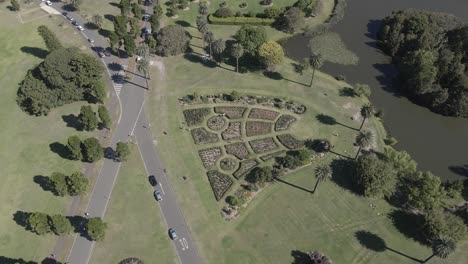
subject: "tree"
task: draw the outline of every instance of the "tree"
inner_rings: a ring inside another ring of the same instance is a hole
[[[363,84],[357,83],[354,87],[354,92],[357,96],[361,97],[363,96],[370,97],[371,93],[371,89],[370,88],[367,84]]]
[[[360,113],[363,119],[363,120],[359,129],[359,131],[361,130],[366,120],[367,119],[373,116],[373,115],[375,111],[374,106],[370,103],[366,104],[361,107]]]
[[[323,64],[323,59],[321,55],[317,53],[311,52],[311,54],[309,58],[308,65],[309,65],[313,68],[313,72],[311,80],[309,87],[312,87],[313,82],[316,69],[321,67]]]
[[[260,56],[267,67],[269,69],[274,65],[279,64],[283,61],[284,57],[284,52],[282,46],[277,43],[278,42],[272,41],[267,41],[260,46],[258,52],[259,56]]]
[[[68,192],[66,181],[66,175],[61,173],[55,172],[53,172],[50,178],[50,182],[52,183],[55,193],[59,196],[65,196]]]
[[[96,138],[90,137],[92,138],[88,138],[83,141],[83,155],[85,160],[89,162],[94,162],[99,160],[103,158],[104,154],[103,150],[99,142]]]
[[[31,213],[28,219],[28,224],[31,231],[39,235],[43,235],[51,232],[51,228],[50,228],[48,216],[46,214],[39,212],[33,212],[35,213]]]
[[[436,176],[429,172],[423,172],[425,173],[419,171],[405,178],[402,191],[406,195],[407,205],[420,210],[424,211],[429,210],[440,207],[443,199],[445,195],[442,184],[440,178]]]
[[[433,241],[431,246],[433,254],[422,263],[426,263],[435,256],[436,256],[443,259],[447,258],[455,251],[456,247],[456,243],[452,238],[444,236],[441,236]]]
[[[139,20],[135,17],[133,17],[129,19],[130,30],[129,34],[134,38],[136,38],[137,37],[140,30]],[[124,38],[125,40],[125,36],[124,34]]]
[[[272,169],[271,167],[260,167],[262,168],[257,168],[253,173],[253,178],[254,182],[260,186],[265,186],[263,185],[267,182],[271,182],[273,180]]]
[[[11,0],[10,2],[11,4],[10,9],[13,11],[20,11],[20,5],[17,0]]]
[[[355,143],[359,148],[356,155],[355,160],[359,155],[360,153],[362,148],[366,148],[370,146],[372,143],[374,136],[372,132],[368,130],[363,130],[365,131],[360,131],[356,138],[356,143]]]
[[[157,43],[155,39],[152,35],[149,35],[146,40],[147,40],[147,42],[149,49],[151,53],[155,53],[157,45]]]
[[[142,9],[140,7],[138,3],[132,3],[132,11],[134,15],[134,17],[140,20],[142,17]]]
[[[111,48],[114,52],[118,51],[120,39],[119,35],[114,31],[110,31],[108,36],[109,38],[109,43]]]
[[[376,154],[367,154],[360,156],[356,163],[355,172],[352,178],[353,183],[357,189],[357,191],[367,197],[378,197],[376,198],[388,197],[394,193],[396,184],[396,175],[391,164],[378,158]]]
[[[464,223],[462,218],[449,212],[444,212],[444,209],[438,208],[430,211],[424,215],[424,222],[423,231],[426,238],[430,241],[436,239],[441,236],[451,237],[457,242],[465,239],[467,234],[467,227]]]
[[[54,216],[50,216],[50,225],[53,232],[57,235],[65,235],[70,234],[70,233],[73,229],[73,228],[69,220],[65,216],[61,215],[52,215]]]
[[[90,218],[87,223],[86,226],[87,233],[90,238],[95,241],[100,241],[104,239],[105,233],[107,227],[106,223],[102,221],[102,219],[98,217],[93,217],[95,218]]]
[[[231,54],[236,60],[236,71],[239,72],[239,58],[243,56],[244,52],[243,46],[239,43],[234,43],[231,49]]]
[[[332,260],[328,257],[317,251],[313,251],[308,253],[308,257],[309,257],[311,262],[306,262],[304,263],[317,264],[333,264]]]
[[[108,111],[106,107],[102,105],[101,104],[98,108],[98,114],[101,121],[102,126],[108,129],[110,129],[112,124],[112,120],[111,119]]]
[[[190,38],[187,32],[179,25],[168,25],[168,26],[161,28],[158,33],[156,38],[158,45],[156,49],[157,53],[163,56],[172,56],[177,55],[183,53],[187,50]]]
[[[102,28],[102,24],[104,20],[105,19],[101,16],[102,15],[97,14],[93,15],[92,20],[93,24],[97,26],[100,30]]]
[[[97,128],[98,122],[98,120],[95,113],[90,105],[86,105],[81,107],[79,116],[78,117],[79,122],[82,128],[83,129],[87,131],[93,131]]]
[[[136,45],[134,39],[130,34],[125,34],[123,40],[124,38],[124,48],[127,54],[127,55],[131,57],[135,53],[136,47]]]
[[[58,49],[63,48],[62,44],[60,42],[54,32],[53,32],[46,26],[42,25],[38,27],[38,31],[39,35],[43,38],[45,44],[48,50],[51,52]]]
[[[119,6],[120,4],[121,14],[123,16],[128,16],[129,12],[130,14],[131,9],[131,5],[130,0],[121,0]]]
[[[150,78],[149,73],[149,61],[145,58],[141,58],[137,63],[137,69],[138,71],[143,73],[145,77],[147,89],[149,90],[149,86],[148,79]]]
[[[208,13],[208,5],[206,1],[200,1],[199,4],[199,14],[203,15],[207,15]]]
[[[300,9],[297,7],[291,7],[285,12],[279,22],[279,25],[281,29],[289,33],[293,33],[297,31],[303,26],[305,21],[304,18],[304,12]]]
[[[160,20],[159,22],[160,16],[156,15],[158,14],[154,14],[150,16],[149,21],[151,26],[151,30],[153,30],[150,32],[157,32],[159,30],[160,24]]]
[[[207,23],[206,19],[201,19],[203,20],[197,20],[197,28],[200,33],[201,33],[203,42],[206,40],[203,37],[205,33],[209,31],[208,25],[208,21]],[[204,42],[203,45],[204,46],[205,46]]]
[[[107,91],[103,81],[102,80],[98,80],[92,85],[93,87],[91,94],[93,96],[97,103],[103,103],[105,99],[107,96]]]
[[[245,53],[254,56],[256,56],[260,46],[267,41],[267,37],[266,33],[265,28],[261,27],[255,27],[248,25],[242,25],[240,29],[238,30],[234,36],[234,39],[244,47]]]
[[[275,7],[267,7],[266,9],[265,7],[264,13],[265,17],[270,18],[276,18],[280,16],[281,14],[281,10]]]
[[[69,2],[73,8],[77,9],[75,10],[80,10],[80,5],[82,4],[82,0],[69,0]]]
[[[145,58],[149,56],[149,49],[148,45],[144,44],[143,45],[139,45],[136,49],[136,55],[140,57]]]
[[[66,181],[69,195],[74,196],[80,195],[86,192],[89,186],[89,180],[80,172],[76,172],[66,177]]]
[[[314,194],[315,192],[317,187],[319,183],[320,182],[324,181],[331,177],[331,168],[327,165],[318,165],[315,169],[315,175],[317,179],[313,192]]]
[[[205,34],[203,36],[204,41],[208,43],[209,47],[209,54],[211,58],[212,56],[212,43],[214,42],[215,38],[213,32],[209,31],[207,32],[205,32]]]
[[[75,135],[76,136],[70,136],[68,139],[67,144],[67,148],[69,152],[70,156],[71,159],[76,160],[81,160],[82,158],[81,145],[81,141],[79,137]]]
[[[130,154],[130,149],[128,143],[120,142],[118,142],[116,146],[116,155],[118,159],[118,160],[122,161],[126,161],[128,157]]]
[[[159,3],[155,5],[154,4],[153,10],[153,14],[159,19],[163,14],[163,10],[160,4]]]
[[[221,65],[222,60],[222,56],[226,47],[225,41],[224,40],[220,38],[221,39],[218,39],[213,42],[213,46],[214,52],[218,55],[219,65]]]
[[[399,178],[403,178],[413,174],[416,173],[417,169],[417,164],[406,151],[398,151],[394,149],[391,147],[385,147],[384,149],[384,153],[386,158],[393,166]]]
[[[120,39],[124,37],[127,33],[127,21],[128,23],[127,17],[121,15],[119,16],[115,16],[114,20],[113,21],[114,27],[114,31]]]

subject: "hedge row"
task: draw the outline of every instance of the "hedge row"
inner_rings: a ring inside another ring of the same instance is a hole
[[[208,21],[212,24],[223,25],[242,25],[246,24],[253,25],[266,25],[264,26],[270,25],[276,20],[268,18],[246,17],[232,17],[222,18],[216,17],[212,14],[211,13],[208,17]]]

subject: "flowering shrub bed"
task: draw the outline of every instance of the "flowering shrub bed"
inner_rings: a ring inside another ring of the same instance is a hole
[[[229,189],[232,185],[233,184],[233,180],[227,175],[215,170],[207,171],[207,175],[214,194],[217,201],[219,201]]]
[[[272,121],[276,119],[276,118],[279,114],[278,112],[270,110],[257,108],[252,108],[250,112],[248,117],[251,118],[268,120]]]
[[[236,179],[238,179],[244,176],[245,175],[258,165],[258,162],[254,159],[249,159],[251,160],[247,160],[240,163],[240,166],[238,170],[233,174]]]
[[[218,131],[222,129],[225,125],[226,124],[226,120],[223,117],[219,116],[213,116],[207,120],[207,125],[211,130]]]
[[[266,161],[281,155],[285,153],[287,151],[283,150],[279,150],[281,151],[277,151],[260,157],[260,158],[262,161]]]
[[[297,120],[294,116],[286,114],[282,115],[281,115],[279,119],[276,121],[275,126],[275,130],[278,131],[285,130],[289,129],[290,125],[296,121]]]
[[[254,136],[267,134],[272,132],[272,123],[259,121],[247,121],[246,124],[246,135],[249,137]]]
[[[188,126],[192,126],[201,124],[206,116],[210,114],[211,110],[210,108],[197,108],[195,109],[188,109],[183,111],[184,116]]]
[[[214,108],[216,113],[225,114],[227,118],[231,119],[235,119],[242,118],[244,114],[247,109],[246,107],[238,107],[230,106],[228,107],[216,107]]]
[[[199,151],[199,155],[205,168],[209,168],[213,167],[216,163],[216,162],[222,155],[222,151],[220,147],[212,147],[214,148],[204,149]]]
[[[246,158],[250,154],[244,142],[237,142],[239,143],[228,144],[230,145],[225,145],[226,153],[229,154],[233,155],[239,159],[241,160]]]
[[[300,148],[304,146],[304,142],[305,141],[296,139],[295,137],[290,134],[285,134],[281,135],[278,135],[277,137],[280,142],[286,147],[289,149],[296,149]]]
[[[279,147],[276,143],[272,137],[268,138],[266,138],[254,140],[249,142],[250,145],[254,152],[258,154],[264,153],[278,148]]]
[[[234,159],[230,158],[225,158],[220,161],[220,168],[225,171],[230,171],[235,169],[237,165],[237,163]]]
[[[204,128],[196,128],[192,130],[191,131],[192,137],[194,140],[195,144],[205,144],[214,143],[219,141],[219,138],[217,134],[209,132]]]
[[[241,122],[230,122],[228,127],[223,131],[221,135],[224,140],[241,139]]]

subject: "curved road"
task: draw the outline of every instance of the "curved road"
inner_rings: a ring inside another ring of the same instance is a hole
[[[173,243],[180,263],[197,264],[202,263],[187,225],[177,202],[175,193],[171,187],[164,170],[157,151],[153,143],[153,138],[148,125],[148,121],[143,110],[145,98],[145,79],[142,74],[134,74],[132,80],[122,80],[122,78],[115,78],[115,74],[122,74],[124,70],[108,66],[116,63],[121,64],[125,70],[128,59],[123,60],[113,56],[101,58],[106,67],[107,72],[113,81],[113,85],[121,105],[121,116],[113,133],[110,147],[115,148],[117,142],[128,142],[131,135],[135,136],[148,175],[155,175],[160,184],[155,188],[162,193],[163,200],[158,203],[168,229],[173,227],[179,236]],[[86,210],[90,217],[104,217],[121,164],[110,159],[106,159],[93,188],[92,195]],[[89,264],[95,242],[77,234],[74,240],[72,248],[67,258],[67,263],[76,264]],[[94,30],[84,29],[81,33],[86,40],[93,39],[95,43],[90,43],[94,51],[102,50],[108,43]],[[75,13],[69,13],[80,25],[84,25],[87,21]],[[66,12],[55,2],[52,7],[61,13]],[[148,199],[152,199],[152,193],[148,193]],[[157,208],[148,208],[149,211]],[[169,238],[168,234],[164,234]],[[79,30],[73,27],[74,30]]]

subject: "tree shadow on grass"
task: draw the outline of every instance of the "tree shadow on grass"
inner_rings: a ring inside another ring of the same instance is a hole
[[[351,87],[343,87],[343,88],[339,90],[339,95],[345,97],[356,97],[356,93],[354,91]]]
[[[358,131],[358,129],[351,127],[347,125],[341,123],[337,121],[334,117],[322,113],[317,115],[316,114],[316,119],[321,123],[327,125],[335,125],[337,124],[342,126],[353,130]]]
[[[109,36],[110,31],[105,29],[102,29],[102,28],[98,30],[98,33],[102,36],[106,38],[110,37]]]
[[[179,25],[183,27],[192,27],[190,23],[186,21],[182,20],[178,20],[174,22],[176,23],[175,24]]]
[[[93,30],[98,30],[99,28],[97,25],[91,22],[86,22],[84,25],[86,29]]]
[[[291,183],[281,179],[277,177],[277,178],[274,179],[274,182],[279,182],[287,185],[298,189],[309,193],[313,193],[312,191],[297,185]]]
[[[13,215],[13,220],[20,226],[24,227],[26,230],[31,231],[31,229],[29,225],[28,220],[31,214],[32,213],[21,211],[16,211]],[[0,262],[0,263],[4,263],[2,262]]]
[[[352,178],[355,172],[355,164],[353,160],[347,159],[334,159],[331,163],[330,165],[332,169],[332,180],[339,186],[352,192],[356,194],[359,194],[355,189],[352,182]]]
[[[422,230],[424,226],[424,216],[412,213],[402,210],[397,209],[389,213],[389,217],[394,225],[398,230],[401,233],[407,237],[413,239],[421,244],[426,246],[430,246],[430,242],[423,234]]]
[[[41,59],[45,59],[46,57],[49,53],[50,52],[46,50],[41,48],[24,46],[19,49],[24,53],[26,53],[37,57]]]
[[[33,181],[39,185],[44,191],[49,191],[53,193],[55,195],[57,195],[55,188],[49,177],[40,175],[37,175],[33,177]]]
[[[66,4],[62,6],[62,8],[63,10],[68,12],[72,12],[76,11],[76,8],[71,4]]]
[[[64,122],[65,122],[67,127],[75,128],[76,130],[81,131],[82,129],[82,127],[79,121],[79,117],[73,114],[68,114],[70,115],[62,115],[62,118]]]
[[[67,218],[70,222],[73,227],[74,231],[74,233],[76,233],[85,238],[89,240],[91,240],[91,239],[88,234],[86,228],[87,222],[88,224],[88,219],[84,217],[80,216],[68,216]]]
[[[274,71],[267,71],[263,72],[263,75],[268,78],[274,80],[280,80],[284,79],[284,78],[281,73]]]
[[[105,14],[103,17],[111,22],[113,22],[115,18],[115,16],[111,14]]]
[[[215,68],[217,67],[217,63],[212,60],[208,59],[204,59],[200,56],[196,55],[192,53],[186,53],[184,56],[185,59],[191,62],[195,63],[199,63],[204,66],[210,68]]]
[[[306,264],[311,263],[311,260],[308,254],[298,250],[292,250],[291,253],[292,258],[293,256],[293,262],[292,260],[291,264]]]
[[[61,157],[65,159],[69,159],[70,157],[70,153],[66,146],[63,144],[59,142],[54,142],[49,145],[50,150],[55,153],[59,155]]]
[[[355,236],[361,245],[366,248],[372,251],[377,252],[383,252],[386,250],[388,250],[395,253],[399,255],[407,258],[419,263],[422,263],[423,261],[410,256],[401,252],[388,247],[383,239],[377,235],[373,233],[368,231],[360,230],[355,233]]]
[[[17,259],[7,257],[3,256],[0,256],[0,263],[3,264],[38,264],[37,262],[31,261],[27,261],[21,258]],[[42,262],[41,264],[47,264],[43,262]]]

